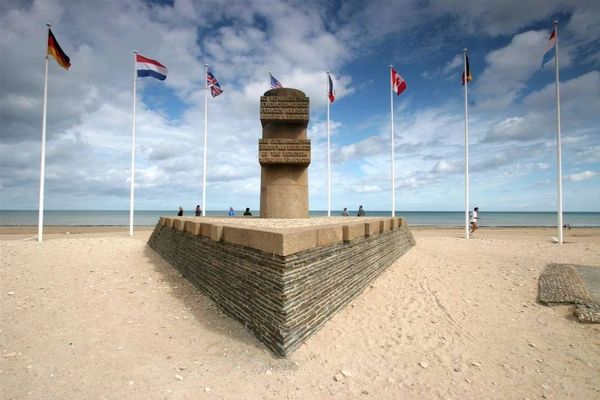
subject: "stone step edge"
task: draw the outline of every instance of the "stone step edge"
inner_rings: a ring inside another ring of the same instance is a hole
[[[199,221],[200,218],[186,217],[160,217],[158,224],[180,232],[203,237],[219,242],[224,242],[251,248],[280,256],[288,256],[309,249],[344,242],[348,242],[356,239],[376,236],[384,232],[393,231],[408,225],[403,217],[385,218],[375,218],[371,217],[366,221],[345,222],[337,224],[318,225],[306,227],[288,228],[265,228],[253,226],[235,226],[230,223],[226,224]]]

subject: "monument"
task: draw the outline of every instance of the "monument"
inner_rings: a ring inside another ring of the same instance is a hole
[[[259,160],[261,170],[260,217],[265,218],[288,218],[293,219],[309,217],[308,196],[308,169],[311,159],[311,150],[310,141],[307,137],[307,129],[309,118],[309,100],[300,90],[288,88],[280,88],[267,91],[260,99],[260,118],[262,126],[262,139],[259,139]]]
[[[308,167],[310,163],[310,142],[306,133],[309,115],[309,100],[301,90],[282,88],[267,91],[260,99],[260,118],[263,130],[259,145],[259,161],[261,168],[260,218],[161,217],[148,241],[148,245],[212,300],[225,312],[239,321],[274,353],[284,356],[289,354],[320,329],[331,317],[364,291],[380,274],[414,245],[415,241],[404,219],[388,217],[335,217],[309,218],[308,193]]]

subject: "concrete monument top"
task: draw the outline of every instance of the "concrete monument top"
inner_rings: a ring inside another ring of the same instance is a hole
[[[261,166],[261,188],[260,217],[265,218],[309,218],[308,191],[308,173],[307,169],[311,161],[311,148],[310,141],[307,137],[307,129],[309,118],[309,99],[302,91],[291,88],[279,88],[267,91],[260,99],[260,117],[262,128],[262,137],[259,141],[259,162]]]
[[[277,89],[272,89],[264,93],[260,100],[260,115],[261,123],[263,127],[268,124],[274,122],[303,125],[305,128],[308,124],[309,118],[309,98],[301,91],[297,89],[287,88],[279,88]]]

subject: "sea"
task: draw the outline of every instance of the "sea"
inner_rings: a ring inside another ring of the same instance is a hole
[[[44,226],[129,226],[129,210],[44,210]],[[479,211],[479,225],[485,227],[554,227],[557,223],[557,212],[517,212]],[[396,216],[405,218],[411,226],[460,227],[464,226],[464,211],[397,211]],[[0,210],[0,226],[25,226],[38,224],[38,210]],[[600,227],[600,212],[563,212],[563,223],[568,224],[572,227]],[[178,210],[140,210],[134,212],[134,226],[155,226],[160,216],[176,216]],[[207,216],[218,217],[227,217],[227,210],[207,211]],[[391,215],[390,211],[367,211],[367,216],[379,217]],[[327,216],[327,211],[311,211],[309,216],[314,217]],[[332,216],[341,216],[341,211],[332,212]],[[252,210],[253,215],[259,215],[258,211]],[[194,215],[189,211],[186,215]]]

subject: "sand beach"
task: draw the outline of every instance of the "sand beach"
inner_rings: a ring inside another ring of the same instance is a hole
[[[554,244],[555,228],[482,228],[468,241],[462,238],[462,229],[411,228],[418,244],[386,270],[372,285],[287,358],[276,357],[238,322],[223,314],[216,306],[145,245],[152,229],[137,229],[133,239],[128,236],[126,227],[46,227],[44,243],[35,241],[36,227],[1,227],[0,232],[0,391],[2,399],[118,399],[511,399],[596,399],[600,397],[600,325],[578,323],[570,306],[548,307],[537,303],[537,280],[546,263],[567,263],[600,266],[600,228],[577,228],[565,232],[565,245]]]

